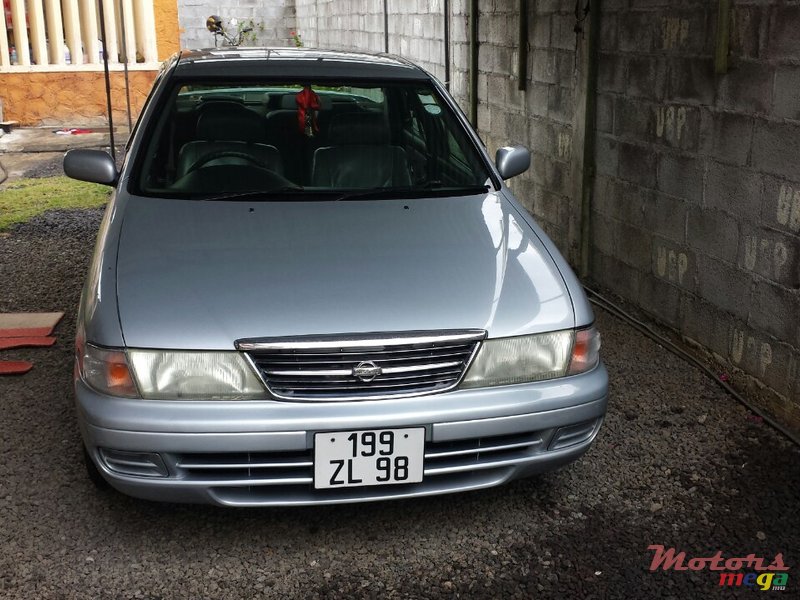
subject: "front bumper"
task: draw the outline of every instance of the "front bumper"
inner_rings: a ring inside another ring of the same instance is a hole
[[[602,365],[586,374],[531,384],[455,391],[438,395],[388,400],[332,403],[269,401],[231,402],[148,401],[113,398],[96,393],[80,381],[76,382],[76,402],[81,432],[90,455],[111,486],[128,495],[152,500],[244,506],[328,504],[416,497],[491,487],[521,477],[552,470],[579,458],[590,446],[600,428],[607,404],[608,375]],[[313,489],[313,434],[324,431],[418,427],[426,427],[425,477],[422,483],[323,490]],[[100,449],[159,454],[168,475],[163,477],[136,476],[113,470],[100,454]]]

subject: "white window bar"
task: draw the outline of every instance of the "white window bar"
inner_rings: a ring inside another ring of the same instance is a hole
[[[92,64],[100,64],[100,47],[98,27],[98,19],[97,4],[95,0],[80,0],[80,13],[81,35],[83,42],[85,57],[85,62]]]
[[[123,13],[125,32],[125,51],[128,64],[136,64],[137,60],[136,55],[136,40],[134,20],[134,12],[132,0],[121,0],[123,7]],[[123,25],[118,16],[118,39],[122,40],[122,33],[120,28]]]
[[[155,34],[155,20],[153,2],[151,1],[135,2],[136,7],[134,15],[135,19],[135,24],[137,45],[146,63],[157,62],[157,54]]]
[[[61,4],[59,0],[45,0],[46,18],[46,24],[49,52],[49,64],[54,65],[65,65],[63,25],[61,11]]]
[[[0,16],[2,16],[2,25],[0,28],[0,67],[5,68],[10,67],[10,57],[9,53],[10,51],[7,34],[5,10],[0,11]]]
[[[106,48],[108,55],[108,63],[115,64],[119,62],[119,47],[117,33],[117,4],[118,0],[100,0],[103,4],[105,20]]]
[[[44,5],[40,0],[28,0],[28,22],[30,29],[30,36],[32,51],[32,62],[38,65],[46,65],[49,63],[47,45],[47,36],[45,32]]]
[[[30,65],[30,56],[24,0],[10,0],[12,17],[14,45],[16,50],[17,58],[17,64],[22,65]]]
[[[64,27],[65,31],[66,43],[69,50],[70,64],[78,65],[83,64],[83,48],[81,38],[80,21],[77,0],[63,0],[62,3]]]

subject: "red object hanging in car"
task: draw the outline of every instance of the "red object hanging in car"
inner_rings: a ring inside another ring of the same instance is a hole
[[[317,119],[317,112],[321,106],[319,96],[312,90],[310,86],[304,86],[303,90],[296,95],[296,101],[298,108],[298,124],[301,132],[308,137],[313,137],[315,132],[319,131]]]

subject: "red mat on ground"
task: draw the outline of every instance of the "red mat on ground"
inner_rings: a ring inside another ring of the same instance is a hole
[[[53,345],[56,341],[56,337],[0,337],[0,349],[7,349],[25,347],[48,347]]]
[[[33,364],[27,361],[0,361],[0,374],[4,375],[15,374],[24,374],[31,370]]]
[[[55,312],[53,313],[0,313],[0,338],[29,337],[39,337],[48,336],[53,330],[63,316],[64,312]]]

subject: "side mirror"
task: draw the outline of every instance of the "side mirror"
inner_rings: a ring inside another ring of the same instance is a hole
[[[78,180],[113,186],[117,182],[118,174],[115,162],[108,153],[100,150],[80,149],[74,149],[67,152],[64,157],[63,166],[64,171],[67,176]]]
[[[496,153],[496,166],[502,179],[509,179],[524,172],[530,167],[531,157],[530,151],[525,147],[521,145],[509,146],[499,148]]]

